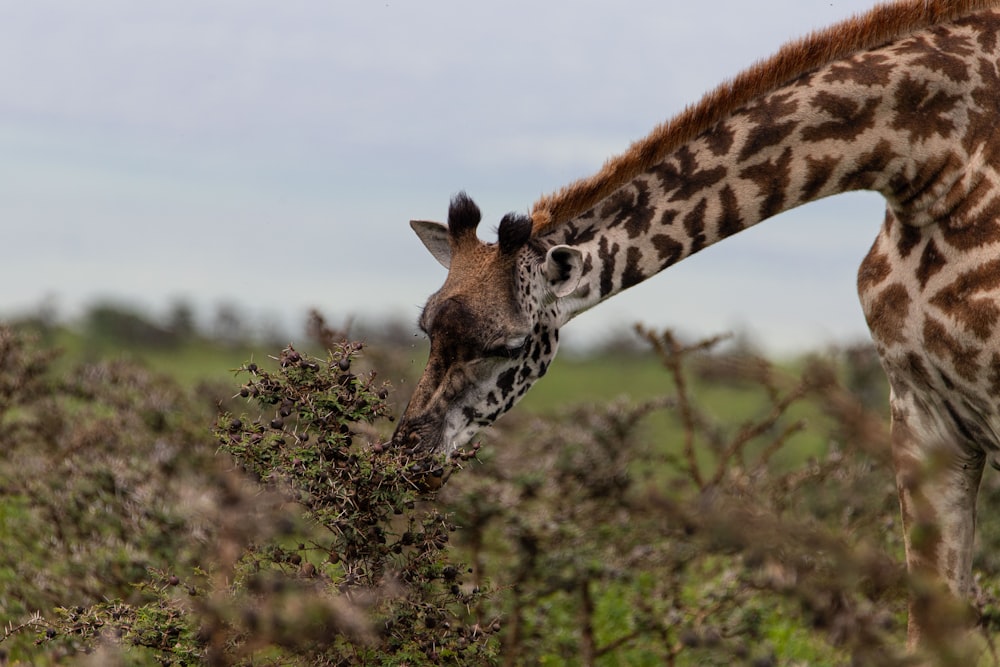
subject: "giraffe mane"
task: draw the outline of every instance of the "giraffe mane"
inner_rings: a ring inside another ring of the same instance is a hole
[[[643,172],[647,171],[676,149],[695,138],[743,106],[803,74],[855,53],[875,48],[924,28],[957,19],[976,11],[1000,5],[1000,0],[902,0],[894,3],[878,5],[871,10],[786,44],[771,57],[758,62],[708,93],[697,103],[686,108],[678,115],[660,124],[646,137],[632,144],[626,152],[608,160],[596,175],[581,179],[536,201],[531,214],[534,235],[563,223],[583,213]]]

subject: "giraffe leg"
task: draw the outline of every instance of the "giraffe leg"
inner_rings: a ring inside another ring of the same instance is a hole
[[[933,413],[923,410],[907,409],[893,401],[892,442],[893,456],[904,531],[907,565],[911,578],[908,629],[908,646],[912,649],[922,646],[938,650],[956,645],[956,640],[971,623],[972,617],[968,601],[972,586],[972,563],[976,516],[976,500],[985,460],[983,453],[955,445],[956,439],[945,440]]]

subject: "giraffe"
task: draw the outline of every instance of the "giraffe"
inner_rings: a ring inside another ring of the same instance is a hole
[[[431,341],[428,363],[392,438],[397,445],[427,451],[446,451],[462,445],[512,407],[546,371],[557,350],[561,326],[580,313],[718,241],[788,209],[848,190],[875,190],[887,200],[884,222],[857,275],[860,301],[890,387],[891,442],[909,570],[942,583],[959,601],[970,594],[977,493],[986,461],[1000,468],[1000,134],[1000,0],[898,0],[791,43],[717,88],[603,166],[600,171],[536,202],[530,215],[508,214],[500,222],[495,243],[482,243],[475,232],[482,214],[464,192],[452,199],[446,225],[428,221],[410,222],[423,244],[448,271],[444,285],[428,299],[418,322]],[[915,647],[935,633],[934,612],[925,596],[910,594],[908,644]]]

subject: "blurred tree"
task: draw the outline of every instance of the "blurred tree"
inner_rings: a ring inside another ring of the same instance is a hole
[[[85,331],[99,344],[120,345],[142,347],[166,347],[176,344],[177,339],[170,330],[153,322],[135,310],[128,307],[108,302],[92,305],[85,317]]]
[[[188,339],[197,335],[197,326],[195,321],[194,308],[190,303],[182,299],[177,299],[171,306],[168,314],[166,326],[169,332],[179,339]]]
[[[213,336],[221,341],[234,343],[248,338],[245,321],[239,307],[230,302],[221,302],[216,308],[212,330]]]

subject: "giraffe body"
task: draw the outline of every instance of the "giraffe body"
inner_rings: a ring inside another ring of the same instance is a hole
[[[793,44],[720,88],[608,164],[597,174],[537,203],[530,219],[510,215],[501,222],[497,244],[485,244],[474,237],[479,211],[464,194],[453,201],[447,226],[413,222],[417,234],[450,272],[443,288],[429,299],[420,322],[432,341],[429,362],[394,436],[395,442],[437,450],[461,445],[511,407],[546,370],[557,348],[559,328],[575,315],[712,244],[787,209],[848,190],[875,190],[887,199],[886,219],[858,274],[858,294],[891,387],[893,453],[911,571],[941,579],[959,598],[970,593],[976,494],[986,461],[1000,462],[1000,1],[904,0]],[[914,598],[910,611],[910,643],[933,634],[933,611]]]

